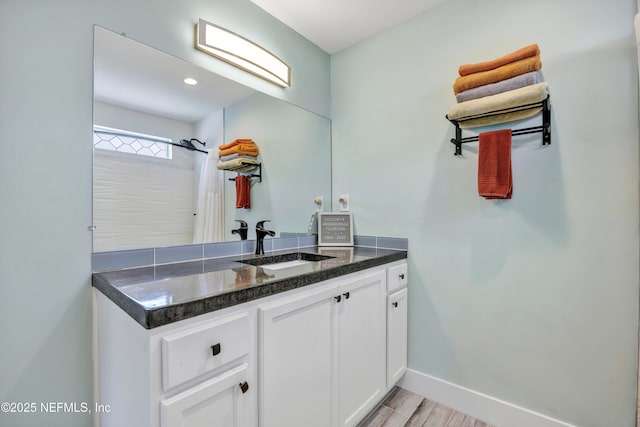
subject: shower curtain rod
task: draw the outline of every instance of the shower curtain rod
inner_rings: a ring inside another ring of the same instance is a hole
[[[202,150],[197,148],[193,145],[191,141],[195,141],[199,143],[205,147],[205,143],[202,142],[197,139],[193,138],[189,139],[191,140],[182,139],[179,144],[177,143],[169,142],[165,142],[165,143],[190,150],[191,151],[197,151],[208,155],[208,151]]]

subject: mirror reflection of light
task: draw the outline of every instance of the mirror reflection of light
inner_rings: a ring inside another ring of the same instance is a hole
[[[198,81],[193,78],[188,77],[183,80],[185,84],[192,86],[198,84]]]

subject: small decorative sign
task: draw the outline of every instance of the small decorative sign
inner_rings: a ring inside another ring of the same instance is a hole
[[[318,212],[318,246],[353,246],[353,224],[351,212]]]

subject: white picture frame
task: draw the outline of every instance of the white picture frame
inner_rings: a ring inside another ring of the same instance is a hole
[[[353,219],[351,212],[317,212],[318,226],[318,246],[354,246]]]

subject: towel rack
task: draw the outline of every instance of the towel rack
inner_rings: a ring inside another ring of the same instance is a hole
[[[468,120],[493,116],[506,113],[519,111],[542,106],[542,125],[512,130],[512,135],[520,135],[536,133],[542,133],[542,145],[551,145],[551,109],[548,95],[543,101],[507,109],[497,110],[478,115],[468,116],[453,120],[445,116],[455,127],[455,137],[449,141],[455,145],[455,151],[454,155],[462,155],[461,145],[465,143],[478,141],[478,136],[467,137],[463,138],[460,124]]]
[[[262,168],[262,163],[258,163],[257,165],[252,163],[246,163],[242,162],[241,165],[248,166],[254,166],[258,169],[258,173],[257,174],[253,173],[249,175],[252,178],[258,178],[258,182],[262,183],[262,171],[261,166]],[[227,180],[231,181],[235,181],[237,179],[235,178],[230,178]],[[240,173],[237,174],[240,175]]]

